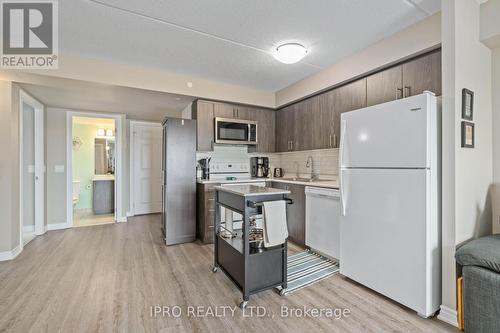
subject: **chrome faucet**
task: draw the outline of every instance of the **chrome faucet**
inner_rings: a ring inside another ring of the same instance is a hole
[[[310,178],[311,180],[315,179],[316,176],[314,174],[314,164],[313,157],[310,155],[309,155],[306,162],[306,168],[310,168]]]

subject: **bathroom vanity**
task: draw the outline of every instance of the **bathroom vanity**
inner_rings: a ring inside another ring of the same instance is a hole
[[[115,200],[114,195],[114,175],[95,175],[93,179],[93,210],[94,214],[98,215],[105,214],[110,214],[114,213],[115,206],[114,204]]]

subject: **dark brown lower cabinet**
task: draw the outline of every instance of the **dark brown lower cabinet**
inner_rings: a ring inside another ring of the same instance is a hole
[[[288,190],[292,193],[287,196],[293,200],[293,205],[287,205],[287,221],[289,237],[289,241],[303,247],[305,246],[305,186],[296,184],[290,184],[278,182],[272,182],[272,187],[275,188]]]
[[[214,229],[215,207],[215,192],[214,187],[220,185],[212,183],[210,184],[201,184],[197,183],[197,225],[196,232],[197,238],[201,240],[204,244],[213,243],[214,239]]]

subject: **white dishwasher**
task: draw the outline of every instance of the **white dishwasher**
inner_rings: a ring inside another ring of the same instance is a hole
[[[340,260],[340,215],[341,211],[340,202],[340,191],[336,189],[332,189],[315,187],[305,187],[306,203],[306,221],[305,244],[315,251],[319,253],[335,259]]]

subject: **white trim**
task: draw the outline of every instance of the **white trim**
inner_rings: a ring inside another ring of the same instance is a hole
[[[444,305],[441,305],[439,314],[437,317],[438,319],[451,325],[455,327],[458,327],[458,320],[457,311],[450,308]]]
[[[29,233],[34,233],[35,229],[35,226],[33,225],[26,225],[24,226],[23,227],[23,232],[24,234]]]
[[[129,201],[130,211],[126,216],[135,216],[135,211],[134,182],[134,158],[135,149],[134,151],[135,141],[135,127],[136,125],[156,127],[162,127],[161,123],[154,122],[142,121],[131,120],[129,128],[129,186]],[[130,213],[132,215],[127,215]]]
[[[23,205],[23,177],[24,173],[23,166],[23,118],[24,114],[23,103],[30,105],[34,110],[34,148],[35,170],[34,176],[36,177],[34,193],[35,197],[35,209],[34,216],[35,220],[34,231],[34,235],[42,235],[45,231],[45,167],[44,128],[44,105],[25,91],[21,89],[19,91],[19,104],[18,108],[19,126],[19,214],[19,252],[23,250],[24,240]]]
[[[115,187],[115,221],[119,222],[125,220],[126,222],[126,213],[123,204],[122,196],[123,194],[123,185],[125,179],[123,175],[123,159],[122,155],[125,142],[124,127],[124,114],[101,113],[67,110],[66,119],[66,146],[67,190],[66,202],[67,210],[68,227],[73,227],[73,213],[72,186],[72,121],[73,117],[109,118],[114,119],[115,123],[116,151]]]
[[[12,250],[8,251],[0,252],[0,261],[6,261],[15,259],[22,251],[22,241],[21,244],[17,246]]]
[[[46,225],[46,230],[51,231],[58,230],[67,229],[72,227],[73,226],[68,223],[58,223],[54,224],[50,224]]]
[[[126,213],[127,218],[128,217],[132,217],[136,215],[132,214],[133,213],[129,211],[129,212]]]
[[[128,222],[128,221],[127,217],[122,217],[116,220],[118,221],[115,222],[119,223],[123,223]]]

